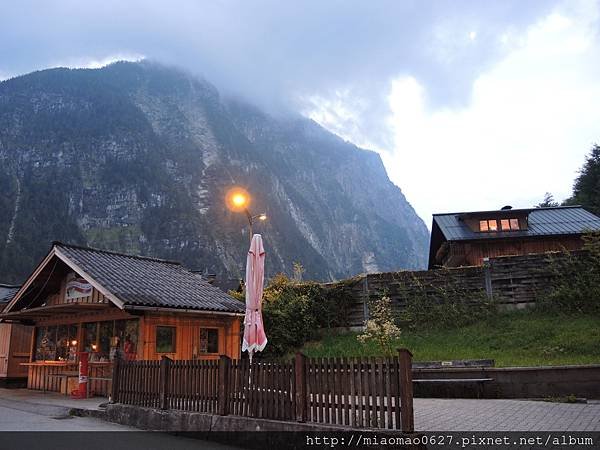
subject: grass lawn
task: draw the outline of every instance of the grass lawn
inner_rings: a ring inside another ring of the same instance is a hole
[[[497,367],[521,366],[585,364],[600,363],[600,318],[582,315],[568,315],[546,314],[533,311],[516,311],[504,313],[477,324],[455,329],[403,330],[397,345],[411,350],[415,361],[462,359],[495,359]],[[373,345],[362,345],[356,339],[356,333],[340,335],[328,335],[318,342],[307,343],[302,350],[307,356],[314,357],[353,356],[379,356],[378,349]]]

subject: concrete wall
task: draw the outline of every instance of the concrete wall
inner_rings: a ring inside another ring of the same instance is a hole
[[[579,397],[594,399],[600,399],[600,365],[587,365],[585,366],[551,366],[547,367],[460,369],[413,369],[413,379],[442,379],[475,378],[493,378],[491,382],[482,383],[483,389],[479,394],[483,398],[538,398],[561,397],[572,395]],[[477,387],[474,383],[448,383],[422,384],[416,383],[415,388],[415,397],[460,398],[473,398],[478,396]]]
[[[316,424],[269,420],[235,416],[224,416],[173,410],[166,411],[129,405],[110,404],[104,413],[82,412],[82,414],[99,417],[105,420],[146,430],[162,431],[180,433],[184,436],[194,437],[250,449],[306,448],[306,436],[336,436],[340,437],[341,432],[358,432],[365,437],[383,436],[413,438],[420,437],[419,433],[406,434],[396,430],[378,429],[352,429],[343,427],[320,425]],[[392,448],[425,449],[422,445],[408,447],[398,446]],[[322,448],[326,445],[318,445],[314,448]]]

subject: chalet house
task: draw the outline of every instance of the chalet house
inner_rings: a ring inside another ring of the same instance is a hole
[[[28,388],[69,392],[70,373],[74,377],[80,352],[89,352],[91,384],[96,393],[107,394],[109,367],[116,354],[125,359],[160,359],[162,355],[175,359],[215,359],[222,355],[239,358],[241,349],[240,334],[244,305],[177,263],[158,259],[129,255],[59,243],[54,243],[51,250],[16,293],[0,316],[3,322],[27,324],[36,327],[28,347]]]
[[[29,361],[29,353],[31,338],[32,328],[18,324],[0,323],[0,386],[17,383],[21,383],[27,378],[27,367],[20,364]],[[7,305],[10,300],[14,297],[20,286],[0,284],[0,314]]]
[[[483,264],[484,258],[512,255],[521,255],[554,251],[581,249],[583,245],[582,234],[588,231],[600,231],[600,218],[578,206],[557,207],[528,209],[514,209],[507,207],[500,210],[457,213],[433,214],[429,259],[429,269],[440,267],[476,266]]]

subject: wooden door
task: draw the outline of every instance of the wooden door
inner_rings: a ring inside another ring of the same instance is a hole
[[[12,324],[0,324],[0,378],[6,378],[8,375],[8,364],[10,348],[10,341]]]

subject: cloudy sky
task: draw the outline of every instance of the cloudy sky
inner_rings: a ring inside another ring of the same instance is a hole
[[[547,190],[561,200],[570,194],[574,178],[592,144],[600,141],[600,0],[420,1],[386,1],[318,0],[194,1],[111,0],[3,1],[0,17],[0,79],[54,66],[99,67],[113,60],[148,58],[183,67],[208,79],[225,92],[245,97],[276,114],[287,109],[300,111],[346,139],[381,153],[389,174],[429,226],[432,212],[501,208],[505,204],[526,208],[541,200]]]

